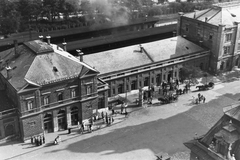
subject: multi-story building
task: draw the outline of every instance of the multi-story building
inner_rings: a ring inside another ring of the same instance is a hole
[[[224,114],[220,120],[204,135],[200,137],[195,137],[194,140],[185,143],[183,144],[191,150],[190,156],[190,160],[239,160],[240,158],[240,108],[239,104],[235,104],[225,108]]]
[[[240,1],[233,1],[235,2],[230,2],[215,4],[210,8],[205,10],[195,12],[181,15],[178,24],[178,34],[195,43],[201,46],[208,48],[211,52],[210,58],[209,69],[211,72],[215,73],[219,71],[226,71],[230,70],[235,66],[240,67],[240,21]]]
[[[99,77],[109,84],[110,89],[108,94],[110,98],[111,97],[128,91],[135,90],[141,88],[145,86],[156,85],[160,85],[164,81],[169,81],[172,79],[179,79],[179,72],[183,64],[193,65],[200,68],[204,70],[208,70],[209,58],[209,51],[203,48],[180,36],[172,38],[152,42],[139,45],[135,45],[112,50],[97,53],[93,54],[84,55],[83,61],[92,66],[96,67],[100,72]]]
[[[11,100],[8,105],[3,103],[0,104],[1,111],[0,124],[0,138],[5,138],[13,134],[20,136],[23,141],[35,135],[67,129],[68,126],[75,125],[92,117],[94,112],[95,114],[98,109],[107,107],[107,95],[108,85],[97,77],[99,72],[85,63],[71,55],[56,45],[50,44],[50,38],[47,43],[37,40],[26,42],[21,45],[15,43],[15,47],[0,53],[1,59],[0,78],[1,94],[6,95],[0,97],[0,99],[7,101],[6,97]]]

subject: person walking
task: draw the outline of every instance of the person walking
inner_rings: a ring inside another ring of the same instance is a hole
[[[42,145],[42,136],[40,136],[39,139],[39,145]]]
[[[31,144],[33,144],[33,137],[31,137]]]
[[[45,144],[45,136],[43,134],[42,141],[43,139],[43,144]]]
[[[206,99],[204,95],[203,97],[203,102],[204,104]]]

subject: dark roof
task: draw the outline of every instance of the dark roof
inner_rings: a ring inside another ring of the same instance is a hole
[[[240,105],[239,104],[234,106],[232,106],[234,107],[225,112],[225,114],[229,116],[230,117],[231,117],[236,120],[240,121]]]
[[[222,3],[213,5],[213,7],[209,9],[207,9],[200,11],[189,13],[182,16],[184,16],[189,18],[193,18],[210,24],[218,26],[219,25],[233,26],[234,22],[239,22],[240,20],[240,11],[239,13],[240,7],[240,3],[238,2],[228,2],[226,3]]]
[[[197,143],[198,143],[197,140],[192,140],[188,142],[186,142],[183,144],[198,156],[202,158],[199,159],[204,160],[216,160],[210,156],[207,151],[206,151],[200,147],[199,147]]]
[[[93,54],[84,55],[83,61],[88,64],[95,67],[99,70],[101,74],[109,73],[141,66],[165,60],[170,60],[168,59],[179,57],[183,55],[204,51],[203,48],[195,44],[180,36],[166,39],[143,44],[139,45],[134,45],[117,49],[110,50],[97,53]],[[140,51],[142,46],[144,50]]]
[[[18,91],[30,84],[35,86],[39,86],[60,81],[71,78],[79,76],[84,68],[88,70],[92,70],[95,74],[99,72],[97,71],[73,56],[63,50],[57,46],[52,44],[48,45],[48,44],[39,40],[34,40],[36,41],[27,42],[17,47],[17,57],[15,54],[15,48],[11,49],[1,52],[0,55],[4,60],[3,65],[4,68],[1,69],[1,73],[17,91]],[[11,78],[7,78],[8,72]],[[9,72],[7,70],[10,69]]]

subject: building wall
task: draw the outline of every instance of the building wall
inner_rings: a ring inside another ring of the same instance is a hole
[[[31,138],[31,136],[38,135],[42,133],[43,133],[42,120],[41,114],[36,114],[38,115],[34,115],[30,117],[20,119],[20,123],[23,123],[21,124],[22,128],[22,135],[21,135],[23,140]]]
[[[179,34],[185,37],[191,41],[195,43],[205,47],[211,50],[212,55],[211,53],[210,59],[211,63],[209,63],[209,70],[213,72],[222,71],[226,71],[230,70],[235,66],[239,66],[238,58],[240,53],[239,40],[239,32],[240,32],[238,23],[236,23],[231,27],[226,28],[226,26],[222,25],[216,26],[209,24],[205,22],[199,21],[193,18],[189,18],[181,16],[180,18],[180,22],[178,26],[179,27],[178,32],[179,30]],[[226,37],[228,33],[232,33],[232,37],[230,41],[226,41]],[[230,49],[228,54],[224,54],[224,50],[229,45]]]
[[[0,121],[0,139],[10,139],[20,136],[19,131],[19,123],[18,119],[16,115],[12,115],[8,116],[5,116],[7,117],[1,116]]]
[[[135,69],[131,70],[133,71],[128,71],[128,73],[131,72],[131,74],[126,76],[122,76],[114,77],[114,79],[104,79],[104,77],[102,77],[109,85],[110,89],[108,92],[109,97],[111,97],[121,93],[124,93],[131,90],[135,90],[143,87],[146,86],[154,85],[158,86],[164,81],[168,81],[170,75],[172,79],[179,79],[179,73],[180,69],[184,63],[185,64],[192,65],[198,67],[202,66],[202,70],[207,70],[209,66],[208,67],[209,61],[209,57],[207,56],[208,57],[204,57],[191,60],[171,65],[164,67],[159,66],[158,68],[150,69],[149,70],[147,66],[145,72],[137,73],[139,72]],[[136,84],[137,85],[133,86],[132,85],[135,80]],[[105,75],[105,77],[109,77],[109,75]],[[148,81],[145,80],[148,79]]]

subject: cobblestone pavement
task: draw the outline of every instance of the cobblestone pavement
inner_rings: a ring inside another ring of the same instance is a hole
[[[164,105],[162,105],[154,98],[153,103],[150,107],[136,107],[128,108],[128,112],[132,112],[126,117],[123,115],[119,115],[116,118],[115,124],[93,132],[89,134],[80,135],[73,131],[73,133],[69,135],[66,131],[49,134],[47,139],[48,141],[46,145],[42,147],[33,147],[28,143],[24,144],[14,143],[7,145],[0,145],[0,158],[10,158],[16,153],[12,159],[60,159],[73,159],[96,160],[107,159],[120,160],[124,159],[139,160],[147,160],[156,159],[155,155],[163,155],[164,158],[171,157],[171,160],[185,160],[189,159],[189,150],[182,144],[185,142],[193,138],[197,132],[198,136],[205,134],[219,119],[223,114],[222,108],[228,105],[237,102],[240,96],[238,92],[240,88],[240,81],[229,81],[217,84],[214,89],[200,92],[196,91],[194,86],[191,88],[192,92],[180,96],[178,102]],[[197,105],[192,103],[192,96],[196,97],[199,92],[207,98],[206,103]],[[49,145],[54,138],[54,137],[60,133],[63,141],[60,145],[54,146]]]

